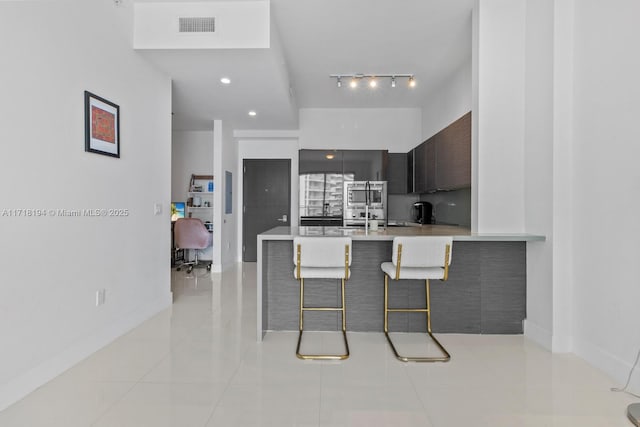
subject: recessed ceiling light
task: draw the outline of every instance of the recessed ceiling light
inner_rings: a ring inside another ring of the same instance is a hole
[[[222,77],[220,80],[220,82],[226,85],[230,84],[231,82],[230,78],[226,77]]]
[[[253,117],[257,115],[256,111],[252,110],[248,112],[248,115]]]
[[[331,160],[335,157],[334,154],[328,153],[330,154],[326,154],[325,157],[330,160]]]

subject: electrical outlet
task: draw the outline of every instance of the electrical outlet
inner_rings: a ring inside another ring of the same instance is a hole
[[[104,304],[105,303],[106,291],[105,289],[100,289],[96,291],[96,297],[95,302],[96,306],[99,306]]]

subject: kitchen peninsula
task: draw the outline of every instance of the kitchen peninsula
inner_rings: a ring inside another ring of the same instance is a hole
[[[391,259],[392,241],[395,236],[453,235],[452,261],[447,282],[434,281],[431,286],[432,328],[434,332],[449,333],[501,333],[516,334],[524,332],[522,323],[526,316],[526,242],[543,242],[544,236],[525,234],[476,234],[463,227],[440,225],[423,225],[419,226],[393,227],[366,232],[364,228],[322,227],[277,227],[258,235],[257,298],[257,319],[258,341],[270,330],[298,330],[299,284],[293,275],[293,237],[299,236],[349,236],[353,240],[351,274],[346,284],[347,331],[383,332],[383,274],[380,264]],[[424,303],[424,286],[422,280],[390,281],[390,285],[396,288],[390,297],[390,306],[418,306]],[[305,292],[316,305],[338,304],[339,293],[336,281],[318,279],[305,282]],[[424,314],[397,313],[390,320],[390,331],[418,332],[426,330]],[[340,317],[334,313],[311,313],[305,315],[310,330],[340,330]]]

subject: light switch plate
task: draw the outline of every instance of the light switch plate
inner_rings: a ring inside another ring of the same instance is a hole
[[[160,203],[155,203],[154,206],[154,215],[160,215],[162,212],[162,204]]]

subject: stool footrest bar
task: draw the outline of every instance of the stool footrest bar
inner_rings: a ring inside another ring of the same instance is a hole
[[[388,332],[384,332],[386,337],[396,358],[402,361],[407,362],[446,362],[450,360],[450,354],[446,350],[435,337],[431,332],[427,332],[429,336],[435,343],[443,354],[442,356],[428,357],[417,357],[403,356],[398,353],[390,337]]]
[[[350,356],[348,343],[346,335],[346,331],[342,331],[345,347],[346,352],[343,354],[302,354],[300,351],[301,344],[303,332],[304,331],[300,330],[299,335],[296,351],[296,356],[301,359],[306,360],[343,360],[348,358]]]

